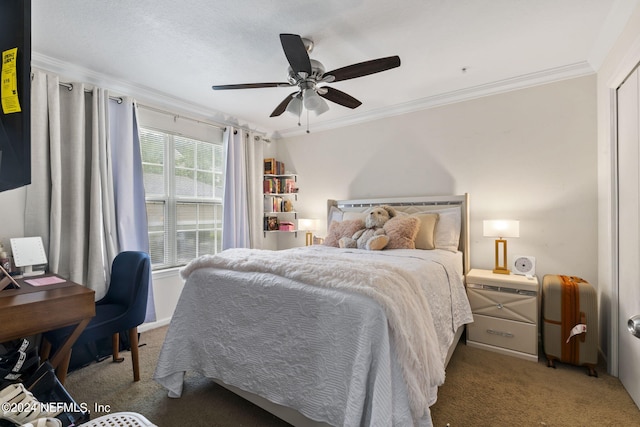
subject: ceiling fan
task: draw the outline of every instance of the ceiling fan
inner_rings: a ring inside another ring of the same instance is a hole
[[[288,69],[288,82],[254,83],[244,84],[216,85],[212,86],[213,90],[245,89],[273,87],[287,87],[298,86],[297,90],[289,95],[275,108],[269,117],[276,117],[287,111],[300,117],[303,107],[318,115],[328,111],[329,107],[324,99],[352,109],[356,108],[362,104],[359,100],[337,89],[322,85],[323,84],[356,78],[388,70],[400,66],[400,60],[399,56],[393,56],[371,60],[347,66],[326,72],[324,66],[318,61],[309,58],[309,54],[313,48],[313,42],[294,34],[280,34],[281,43],[286,57],[290,65]]]

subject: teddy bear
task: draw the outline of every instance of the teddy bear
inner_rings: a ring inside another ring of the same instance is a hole
[[[355,232],[352,237],[342,237],[339,241],[340,248],[354,248],[372,250],[381,250],[388,244],[389,239],[383,227],[388,220],[396,215],[396,211],[392,207],[384,205],[372,209],[365,217],[365,228]]]

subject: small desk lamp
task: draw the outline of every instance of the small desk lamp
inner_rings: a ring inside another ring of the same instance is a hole
[[[305,242],[307,247],[313,244],[313,235],[312,231],[316,231],[316,221],[318,220],[312,219],[304,219],[300,218],[302,219],[298,219],[298,229],[302,231],[306,231]]]
[[[495,241],[495,268],[493,269],[493,273],[502,274],[510,274],[510,271],[507,267],[507,241],[503,238],[508,237],[519,237],[519,221],[515,220],[483,220],[483,237],[498,237]],[[500,263],[500,252],[502,252],[502,259]],[[502,246],[502,251],[499,250]]]

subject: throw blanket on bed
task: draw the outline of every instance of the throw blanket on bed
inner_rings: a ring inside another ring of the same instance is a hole
[[[194,260],[181,270],[182,277],[186,279],[194,270],[201,268],[215,268],[251,272],[269,273],[310,285],[355,291],[371,297],[381,305],[387,317],[409,393],[409,399],[413,415],[419,418],[428,412],[430,387],[443,384],[445,378],[443,361],[439,353],[437,337],[427,299],[417,278],[390,263],[348,259],[338,254],[303,252],[292,250],[276,251],[249,249],[230,249],[216,255],[206,255]]]

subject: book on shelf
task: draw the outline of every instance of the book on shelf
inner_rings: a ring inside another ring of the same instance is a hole
[[[274,183],[272,178],[264,178],[263,183],[263,192],[266,194],[275,193],[275,183]]]
[[[264,175],[285,175],[285,166],[284,162],[278,161],[274,158],[265,158],[264,161]]]
[[[264,197],[264,212],[279,212],[279,207],[281,202],[280,197],[274,196]]]
[[[297,192],[296,182],[295,179],[283,177],[265,177],[263,180],[263,192],[266,194],[278,194],[293,193]]]
[[[264,230],[267,231],[274,231],[279,229],[279,222],[277,217],[275,216],[269,216],[264,218]]]
[[[289,199],[284,197],[276,196],[268,196],[264,198],[264,213],[275,212],[293,212],[293,205]]]
[[[276,174],[276,160],[273,158],[268,158],[264,159],[264,174]]]
[[[292,193],[297,192],[296,183],[295,179],[287,178],[284,181],[284,192],[287,193]]]

